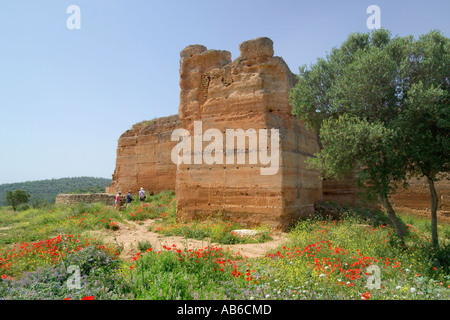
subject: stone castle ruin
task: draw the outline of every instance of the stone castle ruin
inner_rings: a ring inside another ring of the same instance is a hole
[[[111,187],[107,188],[106,193],[125,192],[131,189],[135,195],[142,186],[149,192],[159,192],[163,190],[175,190],[177,197],[177,216],[188,218],[203,218],[220,214],[235,218],[246,224],[266,224],[278,227],[286,227],[299,218],[313,213],[315,204],[322,200],[332,200],[338,202],[355,202],[356,190],[352,181],[321,181],[319,172],[306,168],[305,159],[320,150],[317,137],[310,131],[292,113],[288,98],[289,90],[296,84],[296,77],[281,57],[274,56],[273,43],[269,38],[258,38],[240,43],[240,56],[232,61],[230,52],[221,50],[209,50],[201,45],[187,46],[180,54],[180,98],[178,114],[139,123],[121,135],[118,141],[116,164]],[[179,141],[172,141],[172,133],[179,128],[194,136],[195,125],[201,122],[202,134],[208,130],[225,135],[231,130],[244,132],[268,130],[267,156],[277,151],[270,142],[275,128],[279,134],[279,160],[276,173],[271,175],[261,175],[262,168],[267,168],[269,164],[249,161],[258,157],[258,150],[248,136],[239,155],[236,143],[231,146],[223,140],[223,152],[232,154],[234,161],[217,161],[211,164],[195,160],[197,156],[194,144],[199,142],[202,151],[215,139],[192,140],[189,152],[182,155],[194,160],[176,164],[172,159],[172,151]],[[414,188],[414,194],[400,193],[397,200],[407,207],[409,200],[426,198],[427,192],[426,188]],[[449,208],[449,189],[446,185],[436,185],[441,193],[441,209]],[[429,201],[421,201],[420,206],[429,207]]]

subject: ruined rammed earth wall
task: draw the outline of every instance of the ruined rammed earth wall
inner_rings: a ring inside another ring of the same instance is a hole
[[[111,186],[105,190],[108,193],[115,193],[120,190],[121,192],[126,194],[130,188],[135,195],[142,186],[148,193],[175,189],[176,170],[176,166],[171,160],[171,150],[177,144],[171,140],[171,135],[174,130],[181,127],[181,123],[176,115],[173,116],[165,117],[143,122],[136,124],[129,130],[122,134],[118,141],[116,161],[116,167],[112,178],[113,182]]]
[[[398,188],[395,193],[390,197],[391,203],[395,210],[399,212],[414,213],[429,218],[430,216],[431,199],[428,184],[425,178],[418,179],[413,178],[408,181],[408,185],[407,189],[402,188]],[[342,204],[356,205],[361,203],[358,196],[358,189],[355,181],[349,179],[341,181],[327,180],[322,181],[323,201],[330,201]],[[439,176],[442,178],[435,182],[436,190],[439,198],[438,209],[438,220],[450,222],[450,181],[443,176]]]
[[[259,133],[261,129],[279,129],[279,162],[275,175],[263,175],[261,169],[269,166],[258,159],[257,163],[250,163],[250,157],[258,158],[259,152],[246,138],[245,149],[245,163],[237,163],[237,139],[232,150],[223,142],[223,153],[230,151],[234,153],[234,163],[212,164],[179,163],[177,171],[176,190],[179,214],[191,218],[199,218],[220,213],[237,218],[243,223],[254,224],[265,223],[278,226],[286,226],[299,217],[313,212],[315,203],[321,199],[321,183],[318,172],[305,169],[304,159],[318,151],[318,144],[315,136],[302,125],[291,113],[292,108],[288,101],[288,91],[295,83],[296,76],[291,72],[282,58],[273,56],[273,42],[267,38],[259,38],[242,43],[239,47],[241,55],[232,63],[230,51],[208,50],[202,45],[187,46],[181,53],[180,70],[180,95],[179,116],[184,128],[194,136],[194,121],[201,121],[203,133],[209,129],[217,129],[224,137],[229,129],[246,131],[252,129]],[[274,145],[268,142],[266,154],[271,155]],[[202,149],[210,143],[202,142]],[[267,140],[271,142],[271,133]],[[192,150],[191,158],[195,157]],[[259,147],[261,142],[258,137]]]
[[[408,188],[406,189],[400,188],[391,198],[393,206],[396,210],[409,212],[420,211],[425,211],[425,215],[429,217],[431,202],[428,183],[424,177],[420,179],[410,179],[408,182]],[[443,179],[435,182],[435,186],[439,199],[437,215],[438,213],[438,220],[441,219],[450,222],[450,181],[443,176],[439,176]]]
[[[58,194],[55,199],[55,204],[59,205],[60,204],[69,205],[83,203],[102,203],[106,205],[110,205],[110,206],[114,205],[115,198],[115,194],[98,193],[93,194]],[[126,200],[123,196],[121,200]]]

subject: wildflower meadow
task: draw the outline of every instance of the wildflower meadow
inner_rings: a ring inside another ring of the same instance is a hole
[[[179,221],[175,215],[176,199],[173,192],[164,192],[150,197],[146,203],[135,203],[121,211],[99,204],[68,206],[49,205],[43,208],[14,212],[6,208],[0,210],[0,299],[11,300],[178,300],[367,300],[448,300],[450,296],[449,252],[448,247],[449,225],[440,224],[441,245],[439,249],[431,247],[428,223],[410,216],[402,218],[408,231],[404,242],[400,242],[381,212],[376,220],[373,215],[361,214],[365,210],[348,208],[338,220],[318,215],[297,221],[286,233],[286,238],[278,247],[258,257],[248,257],[232,248],[233,244],[258,244],[273,240],[273,230],[267,227],[256,227],[259,236],[237,236],[234,230],[244,228],[238,221],[224,221],[213,217],[204,221]],[[181,247],[175,244],[167,244],[157,250],[151,242],[140,242],[131,260],[120,257],[123,247],[120,243],[105,242],[100,231],[112,234],[122,230],[127,222],[139,223],[155,220],[148,232],[156,232],[162,237],[181,236],[187,239],[205,239],[204,245],[196,248]]]

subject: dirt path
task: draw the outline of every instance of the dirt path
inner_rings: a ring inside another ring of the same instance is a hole
[[[148,220],[138,223],[131,221],[124,223],[119,223],[119,229],[113,232],[104,230],[99,235],[107,242],[123,245],[124,247],[120,257],[126,260],[130,260],[139,252],[138,247],[138,243],[146,240],[150,242],[154,250],[160,250],[164,245],[169,246],[175,245],[178,249],[186,248],[197,249],[212,245],[220,247],[226,250],[228,248],[231,252],[240,254],[249,258],[265,256],[270,251],[278,247],[287,239],[284,233],[272,236],[273,240],[267,242],[254,244],[246,244],[226,245],[208,242],[208,240],[201,240],[189,239],[179,236],[165,236],[148,230],[148,227],[156,220]]]

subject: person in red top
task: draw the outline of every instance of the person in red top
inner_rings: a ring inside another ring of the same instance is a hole
[[[120,210],[121,204],[121,191],[120,191],[116,194],[115,203],[115,208],[119,210]]]

